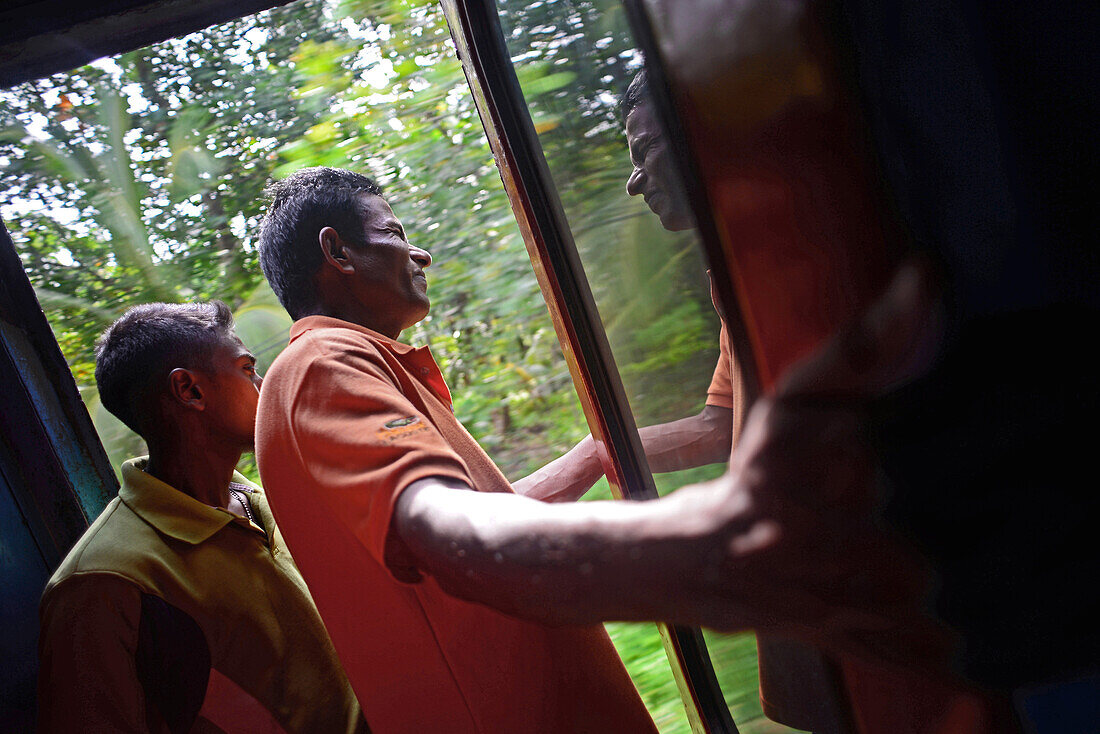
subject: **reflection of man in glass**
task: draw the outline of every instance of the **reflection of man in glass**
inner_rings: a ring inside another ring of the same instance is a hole
[[[643,428],[640,432],[652,470],[656,472],[672,471],[728,460],[735,426],[740,426],[744,408],[738,366],[732,355],[727,334],[723,327],[720,340],[721,354],[708,392],[705,408],[696,416],[665,424]],[[694,228],[694,218],[671,156],[668,142],[649,97],[647,77],[643,69],[631,82],[621,103],[631,161],[634,167],[627,181],[626,190],[631,196],[642,195],[650,209],[658,216],[664,228],[673,232]]]
[[[675,170],[666,137],[648,98],[648,84],[646,75],[643,70],[631,82],[621,103],[631,161],[634,169],[627,181],[626,190],[631,196],[642,195],[648,206],[659,217],[663,228],[672,231],[684,231],[695,226],[689,204]]]

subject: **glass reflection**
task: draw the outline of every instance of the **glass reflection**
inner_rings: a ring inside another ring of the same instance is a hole
[[[656,477],[660,492],[718,475],[729,454],[728,436],[733,421],[717,411],[730,410],[729,398],[708,409],[708,392],[720,352],[720,321],[711,302],[709,284],[694,232],[692,219],[657,120],[640,84],[624,107],[624,94],[642,66],[620,6],[614,2],[527,2],[499,3],[504,33],[605,327],[637,423],[640,427],[654,471],[690,470]],[[634,163],[625,143],[634,139]]]
[[[620,4],[611,0],[572,1],[509,0],[498,3],[505,39],[588,278],[660,493],[664,494],[687,483],[716,477],[724,470],[742,402],[736,366],[715,307],[691,212],[663,130],[647,93],[640,52],[635,49]],[[763,718],[758,698],[755,642],[752,635],[706,635],[726,701],[742,733],[792,731]],[[608,625],[623,657],[647,656],[646,675],[634,679],[663,733],[689,731],[656,632],[639,625]]]
[[[741,422],[744,401],[740,378],[723,322],[719,339],[719,357],[706,392],[705,404],[701,412],[692,417],[641,428],[641,435],[653,472],[668,472],[724,462],[729,456],[733,437]],[[693,231],[695,224],[689,202],[677,172],[668,137],[659,121],[649,93],[646,72],[639,71],[628,86],[620,105],[632,170],[627,180],[626,191],[630,196],[641,196],[664,229],[670,232]],[[715,301],[715,310],[721,312]]]
[[[627,89],[621,104],[627,145],[633,169],[627,180],[626,191],[631,196],[641,196],[666,230],[681,231],[692,229],[695,225],[688,200],[678,177],[667,136],[661,126],[649,97],[647,76],[644,70],[637,73]]]

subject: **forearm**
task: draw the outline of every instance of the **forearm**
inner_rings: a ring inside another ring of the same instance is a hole
[[[698,602],[697,580],[707,577],[700,564],[722,555],[714,508],[707,493],[690,492],[653,502],[601,502],[549,505],[518,496],[461,491],[449,481],[431,479],[416,483],[402,494],[395,517],[395,529],[426,572],[449,593],[518,616],[550,623],[589,623],[612,619],[625,620],[686,619],[691,601]]]
[[[450,480],[427,479],[412,483],[398,498],[390,533],[406,545],[419,567],[450,593],[526,618],[559,623],[652,619],[729,629],[752,628],[777,631],[872,659],[941,668],[953,650],[950,639],[926,614],[931,578],[925,561],[876,515],[879,475],[864,423],[867,401],[925,374],[932,363],[940,323],[936,301],[921,270],[909,267],[898,276],[879,305],[782,378],[775,395],[757,402],[745,425],[728,473],[713,482],[685,488],[657,501],[549,505],[511,494],[481,494]]]
[[[730,409],[707,405],[698,415],[668,423],[641,428],[639,433],[651,471],[661,473],[728,461],[731,452],[732,430],[732,413]]]
[[[639,433],[651,470],[657,474],[727,461],[731,452],[732,413],[729,409],[708,405],[696,416],[658,425],[641,428]],[[513,484],[513,488],[517,494],[547,502],[565,502],[577,500],[603,475],[603,467],[598,453],[599,447],[592,437],[588,436],[566,454]]]
[[[575,501],[585,494],[604,473],[598,453],[596,442],[589,435],[567,453],[513,484],[513,490],[520,495],[545,502],[566,502]]]

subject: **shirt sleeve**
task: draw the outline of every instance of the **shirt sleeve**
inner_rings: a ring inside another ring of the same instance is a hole
[[[706,404],[712,406],[733,409],[734,405],[734,388],[732,378],[732,367],[733,363],[729,338],[723,322],[720,334],[720,355],[707,394]]]
[[[345,523],[376,560],[385,566],[400,581],[415,581],[419,576],[410,569],[412,556],[390,531],[392,516],[399,494],[416,480],[432,477],[454,478],[473,487],[466,465],[429,421],[401,391],[397,378],[376,356],[344,353],[315,358],[301,386],[291,412],[293,431],[309,473],[337,520]]]
[[[730,409],[732,414],[732,445],[736,448],[748,407],[739,360],[733,355],[727,329],[723,321],[720,337],[720,357],[709,388],[706,403],[707,405]]]
[[[40,609],[38,700],[38,729],[39,733],[104,732],[148,732],[144,692],[136,671],[136,656],[141,610],[141,594],[138,588],[126,580],[106,574],[70,577],[47,592]]]

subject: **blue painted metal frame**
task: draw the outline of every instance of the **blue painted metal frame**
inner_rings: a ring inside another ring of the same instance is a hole
[[[79,393],[6,229],[0,223],[0,660],[0,720],[17,732],[33,729],[35,692],[38,599],[51,572],[117,490],[117,482]]]

